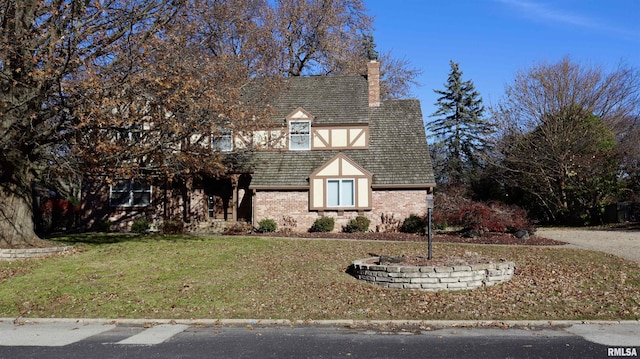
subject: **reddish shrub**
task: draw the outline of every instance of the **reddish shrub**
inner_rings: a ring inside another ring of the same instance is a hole
[[[495,203],[476,202],[462,196],[460,192],[455,192],[452,194],[437,194],[435,198],[434,221],[437,225],[442,225],[457,226],[472,230],[483,232],[513,232],[523,229],[533,233],[533,226],[527,216],[527,212],[522,208],[515,206],[511,206],[499,203]]]

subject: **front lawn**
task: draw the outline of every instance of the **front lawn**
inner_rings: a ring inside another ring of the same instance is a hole
[[[43,259],[0,263],[0,317],[42,317],[215,319],[220,318],[315,320],[326,319],[409,319],[413,320],[470,319],[484,320],[541,319],[640,319],[640,265],[610,255],[559,247],[500,246],[433,243],[434,255],[462,255],[466,252],[477,252],[480,256],[516,261],[516,274],[510,282],[491,287],[459,292],[428,292],[386,289],[362,282],[344,272],[353,260],[368,257],[370,253],[393,255],[426,255],[426,243],[312,240],[254,237],[133,236],[92,234],[64,237],[57,241],[73,242],[77,249],[74,253]]]

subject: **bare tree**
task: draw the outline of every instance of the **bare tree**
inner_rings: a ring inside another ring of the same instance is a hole
[[[616,138],[620,139],[628,128],[626,119],[640,111],[640,84],[635,70],[623,67],[609,73],[596,66],[592,67],[582,66],[565,58],[556,64],[543,64],[519,73],[512,85],[506,87],[506,98],[492,113],[500,132],[498,138],[494,161],[500,175],[499,179],[504,185],[520,194],[528,208],[536,207],[543,216],[552,221],[564,220],[569,217],[576,218],[594,217],[596,209],[606,197],[615,193],[617,168],[620,160],[616,151]]]
[[[74,75],[91,67],[98,68],[118,65],[120,60],[111,56],[115,47],[128,47],[133,53],[137,50],[131,42],[133,38],[143,39],[158,30],[175,12],[174,0],[151,0],[130,2],[112,1],[91,2],[75,1],[10,0],[0,3],[1,23],[0,46],[0,119],[0,246],[18,246],[35,240],[32,215],[32,184],[50,167],[64,167],[58,164],[60,155],[69,149],[69,140],[76,127],[74,109],[82,100],[82,89],[66,85]],[[83,76],[106,77],[107,73],[95,72]]]
[[[640,117],[630,118],[627,119],[627,125],[625,126],[628,130],[619,135],[619,149],[622,160],[620,172],[622,183],[621,193],[619,197],[620,201],[631,201],[640,202]]]
[[[286,76],[315,75],[366,75],[366,63],[373,55],[375,46],[371,33],[373,29],[373,18],[367,15],[364,0],[279,0],[274,2],[265,25],[271,28],[273,45],[278,50],[276,54],[280,68]],[[421,70],[410,67],[408,60],[395,58],[388,51],[379,57],[382,61],[381,77],[383,98],[397,98],[410,96],[410,86],[417,85],[416,78],[421,74]]]
[[[257,118],[267,118],[265,105],[241,99],[242,89],[258,76],[270,77],[259,58],[269,58],[266,54],[255,55],[262,49],[254,45],[259,38],[253,18],[230,11],[229,2],[154,0],[123,2],[117,0],[96,2],[31,0],[2,2],[2,34],[0,40],[0,85],[2,89],[0,100],[1,127],[0,144],[0,246],[9,247],[29,245],[38,239],[34,233],[32,186],[36,182],[74,173],[85,176],[165,176],[170,178],[187,173],[222,173],[225,169],[218,155],[208,147],[210,133],[230,127],[258,126]],[[205,32],[201,10],[217,14],[215,24],[221,26],[218,32]],[[254,49],[238,56],[236,45]],[[232,39],[243,39],[241,44],[231,43]]]
[[[422,74],[422,70],[412,67],[409,61],[405,58],[397,58],[393,56],[391,52],[385,52],[380,56],[381,64],[381,97],[387,99],[407,98],[411,96],[411,87],[420,85],[416,79]]]
[[[76,142],[74,156],[82,159],[83,173],[158,176],[173,178],[188,174],[199,173],[217,176],[223,174],[226,170],[219,153],[210,150],[211,137],[226,131],[250,131],[264,126],[269,117],[268,108],[263,101],[274,91],[277,81],[268,81],[278,71],[264,63],[269,48],[258,49],[260,35],[253,16],[244,16],[233,2],[196,2],[178,10],[171,22],[160,31],[147,37],[141,50],[136,56],[130,57],[131,50],[125,47],[117,49],[113,55],[126,60],[119,65],[111,65],[108,78],[85,75],[101,69],[88,68],[74,84],[84,89],[82,108],[76,111],[78,119]],[[253,102],[242,96],[250,84],[255,95]],[[116,140],[99,141],[106,136]],[[256,76],[265,79],[256,83]]]
[[[362,50],[362,34],[370,32],[372,28],[372,18],[366,14],[363,1],[359,0],[279,0],[274,3],[272,22],[274,39],[280,47],[280,67],[287,75],[298,76],[306,74],[326,74],[350,72],[356,72],[364,67],[364,61],[354,62],[353,58],[364,59],[365,55]]]

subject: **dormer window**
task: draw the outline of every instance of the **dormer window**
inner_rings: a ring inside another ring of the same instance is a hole
[[[289,150],[311,150],[311,124],[314,118],[311,114],[299,106],[298,108],[285,117],[288,124],[288,134]]]
[[[307,120],[301,121],[293,121],[293,120],[289,122],[289,150],[310,150],[311,146],[310,136],[311,132],[311,122]]]

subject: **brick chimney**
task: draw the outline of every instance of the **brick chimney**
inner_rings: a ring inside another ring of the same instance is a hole
[[[368,72],[367,76],[368,82],[368,97],[369,107],[380,107],[380,64],[377,60],[372,60],[367,63],[367,68]]]

